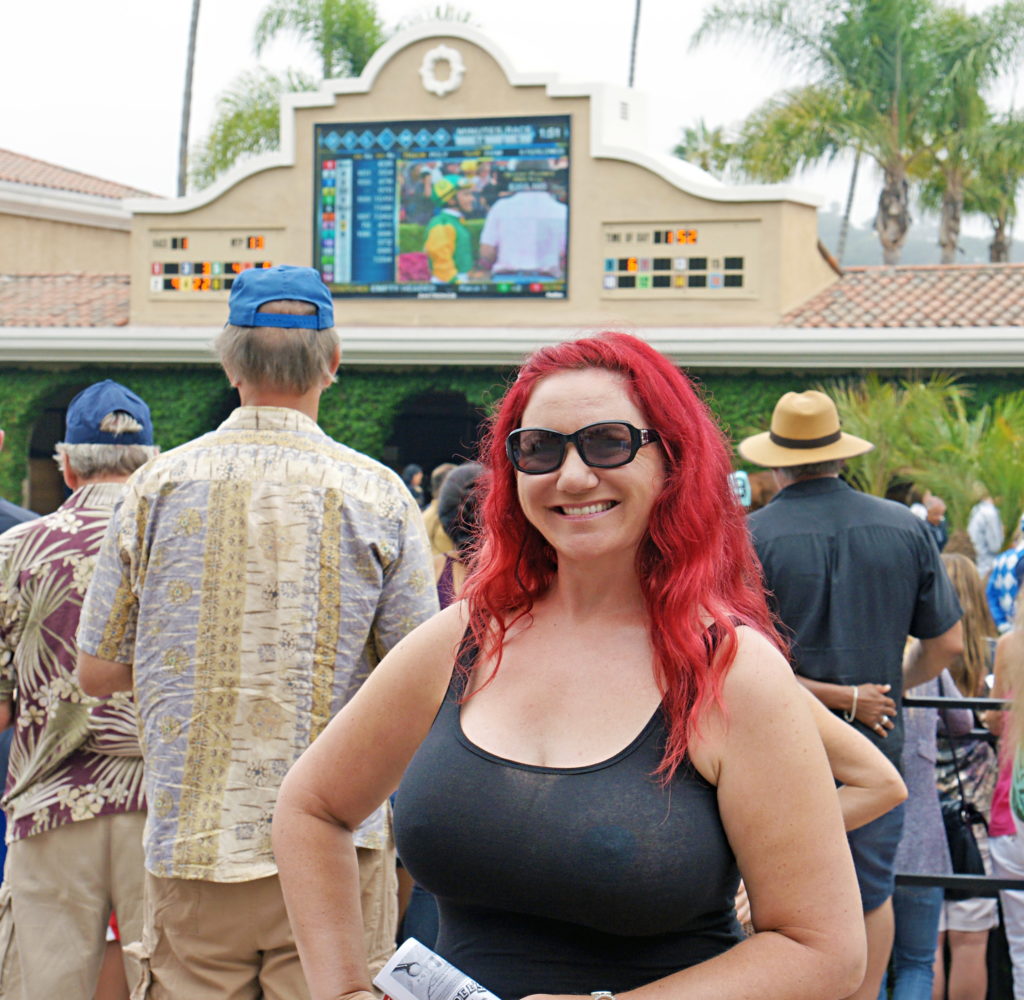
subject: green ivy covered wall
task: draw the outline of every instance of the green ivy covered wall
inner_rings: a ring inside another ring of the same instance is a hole
[[[66,403],[76,391],[107,377],[123,383],[144,398],[151,408],[156,441],[165,451],[216,427],[230,409],[232,395],[223,373],[215,366],[162,367],[86,365],[57,371],[19,367],[0,368],[0,426],[5,432],[5,445],[0,457],[0,496],[20,503],[33,427],[45,408],[57,401]],[[329,435],[369,455],[380,458],[388,441],[395,417],[406,400],[426,392],[454,392],[463,394],[471,405],[486,411],[502,394],[509,369],[419,369],[402,370],[345,369],[340,373],[338,385],[325,394],[321,402],[320,424]]]
[[[151,407],[157,441],[165,451],[215,427],[231,408],[231,392],[219,368],[194,366],[168,367],[85,365],[56,370],[13,366],[0,369],[0,424],[7,436],[0,458],[0,495],[18,502],[22,495],[33,426],[44,409],[56,401],[66,402],[75,391],[103,378],[113,378],[137,392]],[[327,434],[379,459],[391,435],[395,418],[405,401],[429,391],[462,393],[471,405],[487,412],[502,395],[513,368],[342,368],[338,386],[326,393],[321,403],[320,422]],[[856,371],[840,375],[812,372],[744,373],[695,372],[707,399],[733,441],[767,426],[774,405],[781,393],[858,377]],[[965,374],[962,381],[972,388],[972,403],[978,406],[1000,395],[1024,388],[1024,372]]]

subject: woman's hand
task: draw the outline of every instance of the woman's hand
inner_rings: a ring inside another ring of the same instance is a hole
[[[892,686],[888,684],[865,683],[856,686],[858,692],[855,718],[883,738],[887,736],[889,731],[894,728],[894,718],[896,710],[895,701],[887,695]]]

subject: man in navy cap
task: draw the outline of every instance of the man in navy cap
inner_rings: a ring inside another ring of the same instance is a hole
[[[144,870],[141,843],[144,822],[143,767],[136,718],[128,692],[100,700],[85,697],[76,680],[74,638],[94,561],[125,479],[156,454],[148,405],[127,388],[109,380],[87,387],[70,402],[64,442],[57,444],[57,460],[72,494],[55,513],[18,525],[0,536],[0,724],[16,722],[5,796],[10,844],[5,888],[13,911],[14,937],[3,964],[4,997],[93,996],[105,946],[105,930],[115,908],[124,941],[141,937]]]
[[[216,340],[220,361],[242,404],[217,430],[159,457],[129,481],[124,503],[103,545],[79,631],[79,668],[83,686],[95,695],[134,687],[140,717],[149,813],[145,843],[147,902],[141,956],[152,976],[147,996],[218,1000],[226,996],[308,997],[271,850],[271,820],[278,789],[287,769],[353,694],[386,651],[437,608],[429,548],[417,505],[396,473],[330,438],[316,424],[321,395],[333,382],[341,356],[329,291],[312,268],[280,266],[242,272],[231,289],[228,324]],[[370,968],[381,968],[393,945],[396,919],[395,866],[388,811],[383,806],[354,833]]]

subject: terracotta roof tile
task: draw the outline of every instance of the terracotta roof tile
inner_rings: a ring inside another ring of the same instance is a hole
[[[0,181],[68,191],[105,198],[118,199],[133,197],[159,197],[148,192],[86,174],[0,148]]]
[[[789,327],[936,327],[1024,326],[1024,264],[982,264],[891,267],[860,267],[847,269],[840,280],[782,318],[778,325]]]
[[[129,318],[129,276],[125,274],[27,274],[23,275],[0,275],[0,326],[52,327],[126,326]]]

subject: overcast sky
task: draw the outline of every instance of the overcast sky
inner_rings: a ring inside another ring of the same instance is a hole
[[[174,194],[183,78],[191,0],[93,0],[6,0],[0,30],[0,147],[164,195]],[[775,59],[748,44],[709,44],[692,53],[688,43],[706,0],[643,0],[635,86],[650,96],[652,111],[651,142],[659,150],[670,150],[681,126],[702,118],[710,125],[735,123],[773,92],[799,81]],[[589,0],[464,0],[459,5],[473,14],[475,25],[504,51],[518,70],[555,72],[562,80],[627,82],[634,3],[598,4]],[[262,0],[202,0],[193,95],[192,137],[200,137],[209,125],[218,93],[239,73],[258,64],[250,42]],[[299,45],[282,41],[264,53],[259,62],[275,71],[291,66],[317,72],[315,56]],[[844,163],[836,169],[810,172],[798,182],[837,203],[842,199],[850,168]],[[425,7],[412,0],[379,0],[378,7],[388,26]],[[877,176],[863,173],[854,221],[870,217],[877,194]],[[997,98],[1002,107],[1021,103],[1021,82],[1015,78],[1002,87]],[[988,0],[966,0],[971,10],[989,6]]]

